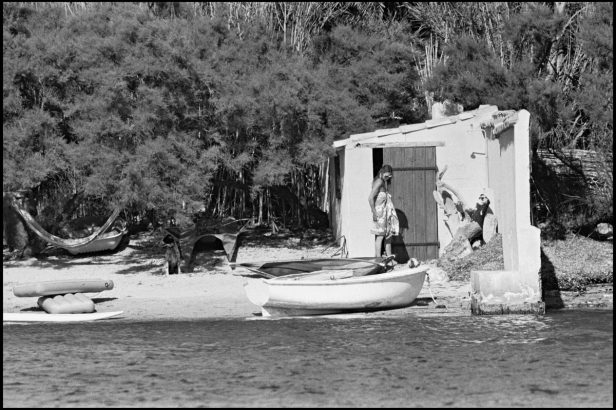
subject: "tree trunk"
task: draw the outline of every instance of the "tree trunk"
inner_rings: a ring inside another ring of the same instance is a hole
[[[15,209],[10,205],[12,198],[12,193],[3,193],[3,241],[8,245],[9,252],[18,251],[24,251],[28,244],[28,235],[25,224]]]

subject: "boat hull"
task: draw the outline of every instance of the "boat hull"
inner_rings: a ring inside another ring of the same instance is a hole
[[[123,237],[126,233],[126,231],[119,232],[117,231],[111,231],[113,232],[104,233],[92,241],[82,246],[75,247],[69,248],[65,248],[70,254],[75,255],[80,254],[97,252],[108,251],[116,249],[119,245]]]
[[[282,316],[317,315],[361,311],[370,311],[405,307],[411,305],[422,289],[428,267],[421,266],[417,268],[399,270],[367,276],[353,277],[333,275],[330,279],[323,278],[323,272],[318,272],[312,280],[308,275],[300,280],[289,279],[285,277],[255,281],[245,284],[245,291],[248,298],[252,303],[260,307],[263,316]]]

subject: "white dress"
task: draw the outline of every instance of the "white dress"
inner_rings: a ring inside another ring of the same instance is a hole
[[[399,222],[393,202],[390,194],[384,191],[378,193],[375,202],[375,209],[377,217],[377,221],[373,221],[373,227],[370,232],[374,234],[388,238],[399,234]]]

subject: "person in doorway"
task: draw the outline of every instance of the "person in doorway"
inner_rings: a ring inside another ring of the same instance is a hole
[[[375,235],[375,256],[378,257],[382,256],[383,242],[385,245],[385,252],[387,257],[392,256],[391,243],[391,238],[399,233],[399,222],[391,196],[388,191],[388,186],[393,176],[393,168],[389,165],[383,165],[372,182],[372,188],[368,200],[372,212],[373,222],[371,233]]]

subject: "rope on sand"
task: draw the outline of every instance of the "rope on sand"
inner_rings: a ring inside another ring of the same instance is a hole
[[[435,299],[431,290],[430,283],[429,273],[427,272],[426,271],[426,276],[428,287],[429,292],[434,303],[436,308],[443,308],[447,310],[448,310],[447,306],[443,304],[437,304],[436,300]]]

